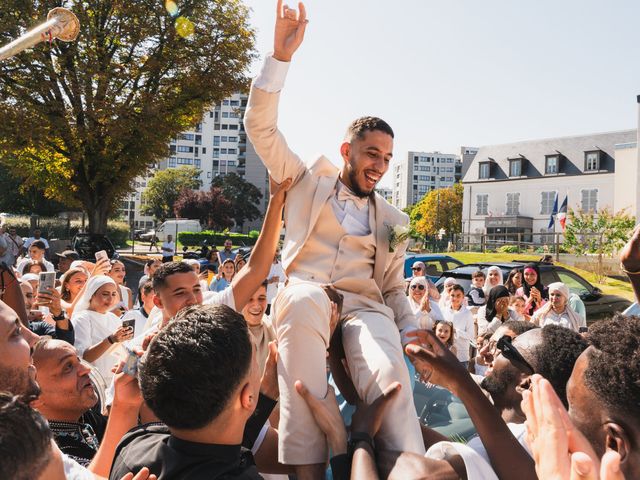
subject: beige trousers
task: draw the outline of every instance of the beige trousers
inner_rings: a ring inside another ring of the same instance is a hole
[[[295,380],[301,380],[315,397],[325,397],[327,390],[326,354],[329,343],[330,302],[323,290],[315,283],[299,283],[287,286],[277,297],[273,305],[279,354],[278,373],[280,394],[279,461],[286,464],[299,465],[323,463],[327,460],[328,452],[325,436],[315,422],[303,399],[297,393],[294,386]],[[388,315],[389,308],[368,300],[357,306],[357,295],[346,294],[343,312],[347,318],[343,326],[343,342],[352,379],[360,397],[368,403],[372,402],[394,381],[399,381],[403,388],[388,407],[376,443],[383,449],[411,452],[424,455],[425,451],[413,399],[408,371],[404,362],[398,329]]]

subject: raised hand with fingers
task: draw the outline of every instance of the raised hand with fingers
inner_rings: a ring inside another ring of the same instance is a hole
[[[602,457],[607,463],[601,467],[600,461],[589,442],[579,430],[572,423],[562,403],[548,381],[539,375],[533,375],[531,382],[531,390],[523,393],[522,408],[526,415],[527,442],[534,457],[537,475],[541,479],[603,479],[616,480],[623,479],[614,467],[620,455]]]
[[[308,21],[306,17],[306,9],[302,2],[298,3],[299,12],[283,4],[282,0],[277,0],[277,11],[274,40],[274,49],[273,58],[280,61],[286,62],[290,62],[292,57],[303,41],[305,31]]]
[[[425,330],[418,330],[407,333],[407,336],[412,339],[411,343],[405,347],[405,351],[409,357],[424,382],[428,382],[439,385],[447,389],[456,394],[461,380],[468,379],[469,375],[464,367],[453,353],[443,345],[433,332]],[[418,342],[413,341],[414,337]]]

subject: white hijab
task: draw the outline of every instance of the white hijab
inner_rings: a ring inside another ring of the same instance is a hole
[[[428,283],[425,277],[419,276],[421,277],[414,277],[410,282],[408,299],[414,314],[420,310],[420,303],[415,301],[411,293],[411,286],[420,284],[424,286],[425,295],[429,295],[428,288]]]
[[[566,302],[565,306],[565,310],[572,328],[574,331],[579,332],[579,328],[583,323],[582,319],[571,307],[568,302],[570,291],[568,287],[563,282],[555,282],[548,285],[549,295],[553,292],[560,293],[564,297]],[[552,302],[548,300],[535,314],[535,318],[534,323],[537,323],[538,326],[542,326],[547,316],[552,310]]]
[[[98,289],[105,285],[110,284],[114,285],[117,288],[115,281],[111,278],[107,276],[103,275],[99,275],[91,278],[87,282],[85,290],[82,296],[76,305],[74,309],[74,314],[79,313],[86,310],[89,310],[90,304],[91,299]]]
[[[502,271],[499,267],[495,266],[490,266],[487,271],[485,282],[483,289],[485,296],[488,296],[491,289],[498,285],[503,285],[504,281]],[[489,282],[489,273],[493,271],[497,271],[499,278],[499,282],[495,285],[491,285]]]

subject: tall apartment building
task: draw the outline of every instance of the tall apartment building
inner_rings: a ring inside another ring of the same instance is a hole
[[[381,195],[387,202],[392,203],[393,197],[393,193],[392,189],[384,187],[378,187],[375,189],[377,193]]]
[[[214,177],[235,173],[256,186],[264,196],[257,206],[261,213],[265,213],[268,200],[268,176],[267,171],[251,144],[247,139],[243,124],[244,113],[247,105],[248,95],[235,93],[204,114],[203,119],[190,130],[183,132],[169,143],[169,157],[158,162],[157,171],[182,166],[194,166],[200,170],[201,190],[208,190]],[[147,177],[136,179],[135,190],[123,203],[122,214],[132,222],[135,228],[150,228],[153,224],[153,218],[141,215],[140,209],[144,202],[144,189],[148,181],[156,170],[152,168]],[[243,224],[243,230],[260,229],[262,222],[262,217],[252,222]]]
[[[462,164],[459,156],[454,154],[446,154],[438,152],[415,152],[409,151],[405,160],[401,160],[393,167],[392,204],[398,208],[402,209],[419,202],[421,198],[431,190],[450,187],[461,178]]]

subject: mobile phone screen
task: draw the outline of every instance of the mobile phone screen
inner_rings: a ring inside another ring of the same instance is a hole
[[[135,334],[135,319],[127,319],[129,320],[125,320],[122,322],[122,326],[126,328],[126,327],[130,327],[132,329],[134,336]]]
[[[41,293],[54,288],[55,286],[55,272],[40,272],[39,277],[39,281],[38,292]]]

